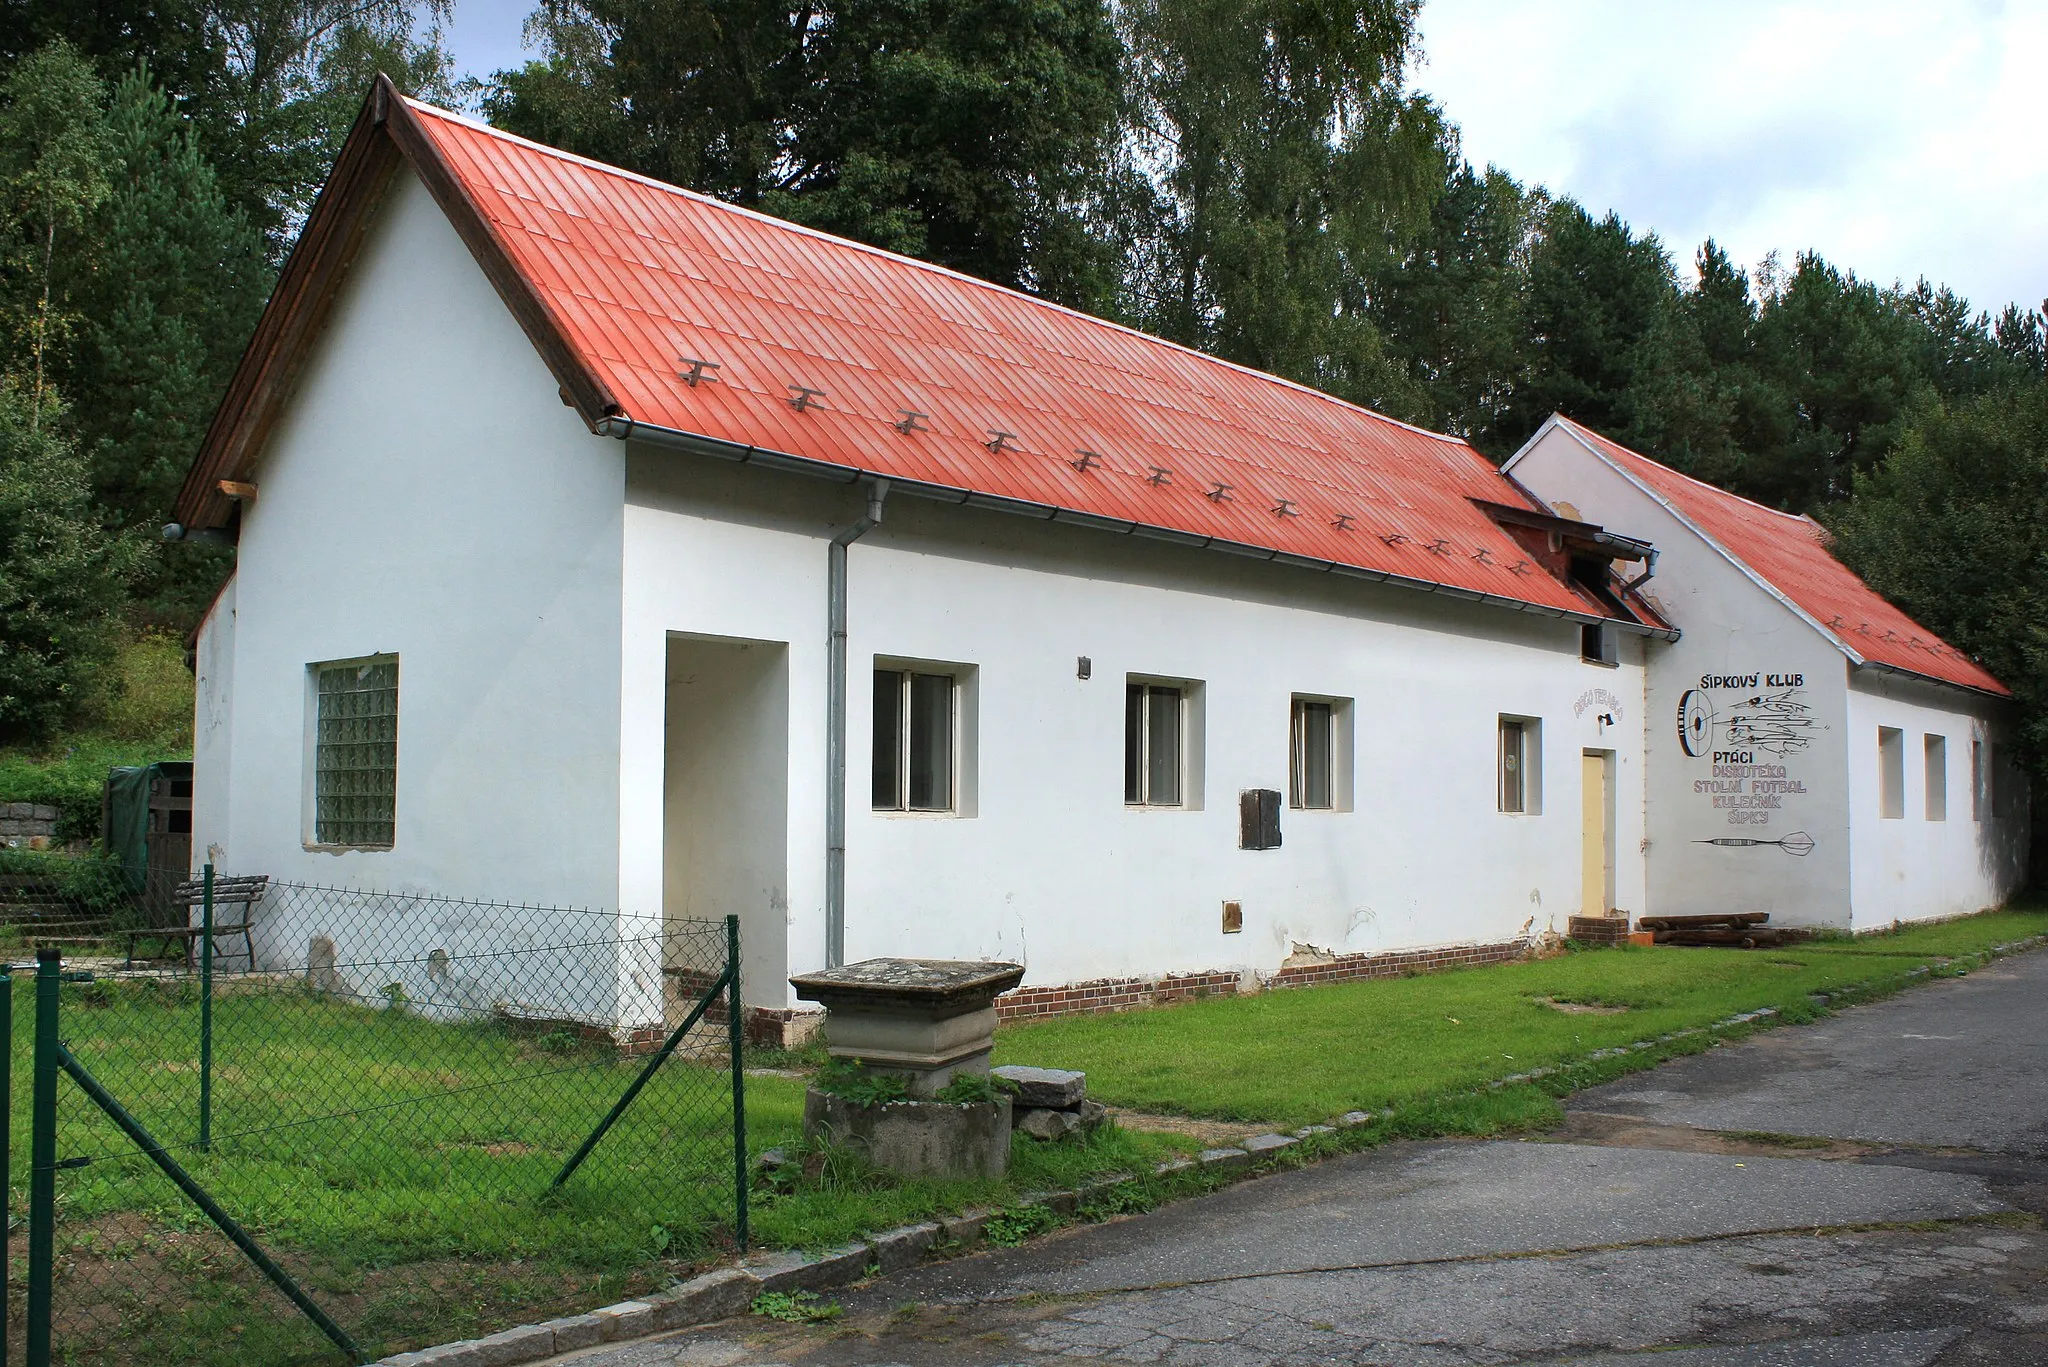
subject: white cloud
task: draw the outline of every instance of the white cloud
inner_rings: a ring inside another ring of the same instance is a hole
[[[1578,198],[1597,213],[1612,207],[1639,230],[1657,232],[1682,265],[1709,234],[1744,263],[1808,248],[1876,280],[1928,276],[1995,310],[2010,299],[2038,305],[2048,286],[2048,109],[2040,90],[2048,47],[2048,3],[1980,0],[1937,6],[1893,0],[1726,0],[1710,5],[1651,0],[1428,0],[1420,20],[1427,60],[1416,79],[1462,128],[1467,156]]]

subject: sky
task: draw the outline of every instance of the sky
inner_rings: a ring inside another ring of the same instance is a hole
[[[2048,0],[1504,0],[1426,0],[1420,19],[1424,59],[1413,77],[1461,129],[1466,156],[1577,199],[1597,213],[1615,210],[1639,232],[1655,232],[1687,273],[1696,247],[1711,235],[1743,266],[1809,249],[1882,284],[1926,277],[1995,312],[2009,301],[2040,307],[2048,284]],[[450,41],[460,69],[479,75],[522,61],[521,26],[533,0],[456,0]]]

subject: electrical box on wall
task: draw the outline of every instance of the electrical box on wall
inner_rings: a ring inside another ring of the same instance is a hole
[[[1276,790],[1255,789],[1242,791],[1240,801],[1241,820],[1240,833],[1240,848],[1247,850],[1266,850],[1280,848],[1282,841],[1280,825],[1281,794]]]

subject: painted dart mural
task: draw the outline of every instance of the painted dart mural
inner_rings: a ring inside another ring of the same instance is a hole
[[[1750,827],[1775,825],[1789,801],[1808,794],[1804,777],[1797,772],[1798,762],[1822,728],[1805,696],[1804,676],[1800,673],[1704,675],[1680,697],[1676,720],[1678,739],[1686,756],[1707,763],[1710,772],[1693,780],[1693,794],[1710,799],[1712,809],[1724,825]],[[1694,842],[1733,849],[1774,847],[1800,858],[1812,852],[1815,841],[1803,830],[1777,838],[1719,836]]]

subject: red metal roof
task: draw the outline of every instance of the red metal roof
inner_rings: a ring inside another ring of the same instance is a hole
[[[1560,416],[1554,420],[1602,455],[1804,613],[1854,657],[1932,679],[2007,697],[2009,690],[1973,660],[1906,615],[1833,557],[1827,548],[1827,532],[1811,518],[1769,508],[1680,473]]]
[[[1534,563],[1472,499],[1533,507],[1529,497],[1465,442],[1413,428],[1318,392],[963,275],[783,222],[514,137],[429,106],[391,101],[402,145],[418,131],[598,389],[632,421],[792,455],[847,469],[1043,505],[1436,584],[1583,616],[1608,615],[1595,601]],[[715,380],[689,385],[682,357],[716,362]],[[792,405],[795,385],[823,393],[800,411]],[[922,431],[898,430],[905,409],[924,414]]]

